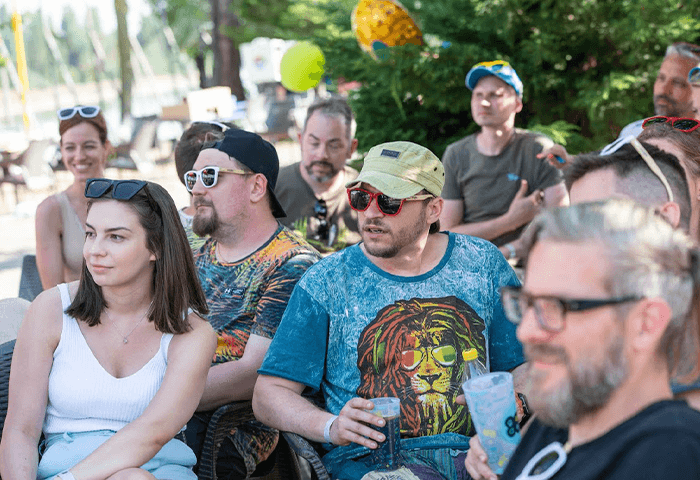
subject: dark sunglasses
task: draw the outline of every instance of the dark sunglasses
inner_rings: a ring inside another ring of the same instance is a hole
[[[112,192],[112,198],[119,200],[129,200],[135,196],[140,190],[147,186],[147,182],[139,180],[115,180],[103,178],[91,178],[86,181],[85,194],[85,198],[99,198],[106,194],[111,188]]]
[[[78,106],[74,107],[61,109],[57,112],[59,120],[67,120],[73,117],[77,114],[84,118],[95,118],[99,113],[101,109],[97,106]]]
[[[316,235],[318,240],[325,242],[327,242],[329,238],[329,223],[327,219],[328,211],[327,205],[324,199],[317,199],[316,203],[314,206],[314,216],[318,221],[318,227]]]
[[[242,175],[248,175],[251,173],[238,169],[232,169],[215,166],[208,166],[198,170],[191,170],[185,173],[184,177],[186,189],[190,192],[192,192],[198,178],[199,178],[203,186],[207,188],[212,188],[218,183],[218,177],[220,173],[228,173]]]
[[[694,131],[700,127],[700,121],[692,118],[673,117],[663,116],[656,116],[645,119],[641,127],[645,129],[648,125],[668,123],[674,128],[686,133]]]
[[[349,202],[351,208],[357,211],[366,211],[371,204],[372,200],[376,199],[379,210],[385,215],[390,216],[394,216],[399,214],[403,205],[407,201],[422,200],[434,197],[428,194],[416,195],[402,199],[398,199],[379,193],[372,193],[359,188],[347,189]]]

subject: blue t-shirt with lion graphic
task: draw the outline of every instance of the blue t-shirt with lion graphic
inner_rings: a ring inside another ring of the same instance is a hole
[[[474,433],[466,407],[454,403],[461,390],[461,379],[464,368],[463,352],[475,347],[481,362],[492,371],[511,370],[523,362],[522,348],[515,335],[515,326],[506,319],[500,299],[500,287],[520,285],[516,275],[501,253],[489,242],[470,236],[448,233],[449,241],[445,255],[435,268],[421,276],[407,277],[391,275],[369,261],[357,244],[328,257],[311,267],[297,284],[259,373],[295,381],[322,392],[328,411],[338,414],[347,401],[357,396],[367,398],[390,396],[401,398],[401,430],[403,438],[455,434],[465,437]]]

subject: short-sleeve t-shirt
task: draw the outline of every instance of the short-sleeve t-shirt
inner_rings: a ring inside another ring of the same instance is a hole
[[[668,400],[653,404],[598,438],[572,449],[560,470],[550,479],[555,480],[641,480],[648,479],[683,480],[700,478],[700,412],[691,409],[685,402]],[[564,445],[568,438],[568,430],[545,426],[535,418],[522,439],[500,479],[513,480],[522,472],[528,462],[542,449],[554,442]]]
[[[294,228],[294,224],[301,219],[306,222],[306,228],[307,238],[312,238],[318,232],[319,220],[315,217],[314,209],[317,199],[311,187],[306,183],[301,175],[299,162],[280,169],[275,189],[275,196],[288,216],[279,219],[280,223],[290,228]],[[341,187],[335,191],[324,192],[321,196],[327,206],[326,220],[337,229],[335,236],[336,240],[346,244],[353,244],[360,241],[357,212],[350,208],[345,187]],[[350,181],[358,176],[358,172],[347,165],[344,170],[345,180]]]
[[[442,193],[442,197],[449,200],[462,200],[464,208],[463,223],[473,223],[489,220],[505,214],[521,185],[521,180],[528,180],[528,195],[538,189],[544,189],[563,182],[562,174],[545,159],[539,159],[535,156],[544,149],[552,146],[553,142],[546,136],[520,129],[515,129],[513,139],[498,156],[489,156],[479,153],[476,143],[476,134],[472,134],[448,146],[442,159],[445,170],[445,183]],[[499,246],[518,238],[525,225],[493,239],[493,243]]]
[[[274,336],[287,303],[295,285],[307,269],[320,258],[319,254],[305,241],[281,225],[270,239],[256,251],[244,259],[231,263],[220,263],[216,257],[217,241],[210,238],[199,248],[194,251],[195,263],[210,312],[206,317],[218,335],[218,342],[213,364],[235,361],[242,357],[251,334],[269,338]],[[277,444],[279,432],[253,419],[233,429],[229,434],[247,464],[255,465],[268,456]]]
[[[469,236],[449,233],[448,247],[439,264],[427,273],[412,277],[394,276],[375,266],[357,245],[331,255],[309,269],[295,289],[277,333],[269,349],[259,373],[295,381],[322,392],[328,411],[337,415],[348,400],[355,397],[369,398],[395,396],[401,399],[402,437],[419,437],[445,433],[472,434],[472,428],[466,407],[454,403],[460,392],[464,363],[462,353],[472,348],[476,348],[480,360],[492,370],[510,370],[523,362],[521,346],[515,336],[515,326],[506,320],[500,300],[500,286],[519,284],[514,272],[501,254],[491,243]]]
[[[273,337],[295,284],[307,269],[320,258],[317,252],[302,239],[280,225],[274,235],[258,250],[244,259],[229,264],[219,262],[216,257],[217,242],[210,238],[194,253],[195,263],[210,312],[206,317],[218,335],[218,344],[214,360],[215,364],[236,360],[243,356],[246,344],[251,334],[269,338]]]

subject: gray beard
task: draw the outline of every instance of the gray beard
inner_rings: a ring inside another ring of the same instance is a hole
[[[318,183],[324,183],[331,180],[337,176],[340,170],[336,169],[333,165],[327,162],[312,162],[309,166],[305,167],[308,176]],[[330,173],[323,176],[319,176],[312,173],[313,169],[312,167],[316,165],[324,165],[330,167]]]
[[[558,428],[566,428],[582,418],[595,412],[605,405],[615,391],[626,377],[628,370],[627,363],[624,357],[622,336],[618,335],[606,348],[605,357],[600,365],[592,365],[584,361],[580,365],[572,366],[567,359],[567,369],[569,373],[569,378],[553,392],[548,392],[539,397],[533,393],[532,406],[538,417],[543,423]],[[537,392],[537,385],[529,378],[531,392]]]

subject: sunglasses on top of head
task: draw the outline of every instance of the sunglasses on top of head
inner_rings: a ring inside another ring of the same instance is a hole
[[[409,201],[422,200],[435,197],[433,195],[427,194],[416,195],[402,199],[398,199],[379,193],[372,193],[360,188],[347,189],[349,203],[352,209],[363,212],[367,210],[374,199],[376,199],[377,205],[380,211],[385,215],[390,216],[394,216],[399,214],[405,201]]]
[[[67,120],[73,117],[78,114],[83,118],[93,118],[97,116],[100,112],[100,108],[97,106],[76,106],[74,107],[66,108],[58,110],[57,113],[60,121]]]
[[[217,127],[222,131],[220,132],[225,132],[231,128],[222,123],[215,121],[194,121],[193,124],[197,124],[210,125]]]
[[[673,128],[686,133],[692,132],[700,127],[700,120],[692,118],[682,117],[654,116],[644,120],[642,124],[642,128],[645,128],[650,125],[668,123]]]
[[[199,179],[205,188],[213,188],[217,183],[219,174],[228,173],[242,175],[248,175],[252,173],[239,169],[232,169],[215,166],[208,166],[198,170],[191,170],[185,173],[184,177],[186,189],[190,192],[194,189],[197,179]]]
[[[134,197],[137,193],[147,185],[147,182],[139,180],[115,180],[103,178],[91,178],[87,180],[84,194],[86,198],[99,198],[106,194],[111,188],[112,192],[112,198],[119,200],[129,200]]]
[[[619,138],[610,144],[603,148],[599,154],[601,156],[612,155],[625,145],[630,143],[655,176],[656,175],[666,190],[668,198],[670,202],[674,202],[674,196],[670,185],[666,177],[652,156],[647,151],[635,136],[631,135],[623,138]],[[652,117],[648,120],[655,118],[674,118],[672,117]]]
[[[103,178],[91,178],[87,180],[84,194],[86,198],[96,199],[102,197],[111,190],[111,196],[113,199],[127,201],[131,199],[142,190],[145,192],[146,198],[152,210],[162,217],[161,208],[151,195],[148,188],[148,182],[140,180],[115,180]]]

